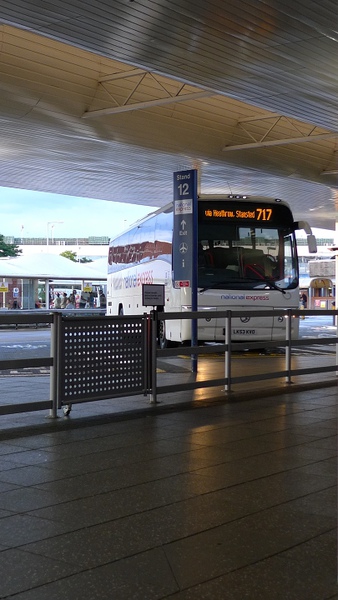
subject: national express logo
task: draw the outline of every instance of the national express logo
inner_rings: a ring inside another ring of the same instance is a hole
[[[269,300],[269,295],[267,294],[263,294],[265,295],[246,295],[245,298],[246,300],[255,301],[265,301]]]
[[[114,290],[121,290],[123,286],[123,281],[122,277],[118,276],[119,277],[114,277],[112,281],[112,285]]]
[[[221,295],[221,300],[245,300],[245,295],[243,294],[223,294],[225,295]]]
[[[221,295],[221,300],[232,301],[242,300],[251,301],[265,301],[269,300],[269,295],[267,294],[256,295],[242,294],[225,294]]]
[[[136,273],[123,277],[114,278],[113,282],[113,286],[116,291],[123,288],[128,289],[139,287],[145,284],[153,284],[153,270],[148,270],[150,271],[145,271],[141,273],[136,274]]]

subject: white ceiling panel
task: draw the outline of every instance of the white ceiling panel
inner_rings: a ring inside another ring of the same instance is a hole
[[[162,206],[172,195],[172,172],[180,168],[199,168],[201,191],[207,193],[223,191],[283,197],[291,203],[297,216],[306,217],[318,227],[332,227],[337,216],[338,166],[337,159],[338,129],[338,14],[336,1],[288,0],[167,0],[56,0],[42,3],[38,0],[0,0],[0,121],[1,125],[0,158],[0,185],[110,200]]]

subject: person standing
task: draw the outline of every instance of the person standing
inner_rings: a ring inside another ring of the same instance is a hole
[[[305,309],[307,308],[307,296],[304,292],[302,293],[301,291],[300,296],[300,302],[301,306]]]
[[[67,298],[67,302],[66,309],[75,309],[75,305],[74,298],[71,294],[69,298]]]
[[[99,302],[100,308],[105,309],[106,309],[106,297],[103,291],[104,290],[100,290]]]
[[[83,309],[86,308],[87,300],[87,298],[84,292],[82,292],[80,296],[79,304],[79,308]]]
[[[61,304],[62,302],[59,291],[58,293],[57,291],[55,298],[54,299],[54,308],[57,309],[61,309]]]
[[[62,296],[61,303],[60,309],[61,307],[61,309],[65,309],[67,305],[67,294],[64,292]]]

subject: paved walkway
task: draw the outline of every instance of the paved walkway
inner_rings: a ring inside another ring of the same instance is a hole
[[[77,406],[72,418],[51,421],[43,414],[19,415],[1,416],[0,427],[0,597],[18,600],[242,600],[318,600],[338,598],[336,553],[336,423],[337,387],[313,389],[260,397],[249,390],[236,402],[210,396],[202,402],[161,404],[161,410],[118,410],[113,413],[84,415],[85,406]],[[15,378],[18,393],[24,396],[28,378]],[[39,384],[49,378],[32,378],[37,396]]]

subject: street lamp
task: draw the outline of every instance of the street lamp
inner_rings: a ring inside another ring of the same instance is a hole
[[[52,222],[47,222],[47,231],[46,244],[48,247],[49,243],[49,226],[51,225],[53,230],[53,228],[55,224],[60,224],[65,223],[62,221],[50,221]],[[52,244],[53,242],[53,231],[52,232]]]

